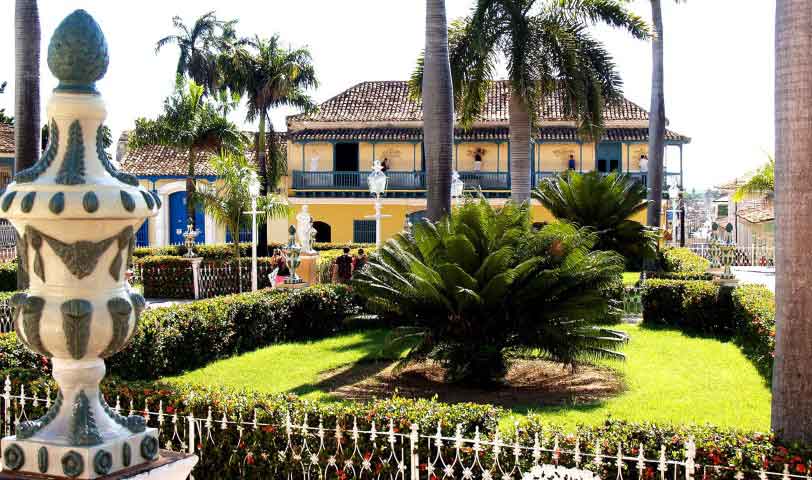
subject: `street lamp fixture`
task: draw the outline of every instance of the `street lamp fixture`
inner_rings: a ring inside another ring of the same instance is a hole
[[[451,193],[452,201],[458,202],[459,198],[462,197],[464,190],[464,183],[461,178],[459,173],[455,170],[452,174],[451,189]]]
[[[251,198],[252,233],[252,246],[251,285],[252,291],[256,291],[258,289],[257,260],[257,245],[258,241],[256,216],[257,214],[257,200],[260,195],[261,186],[256,172],[252,172],[248,182],[248,191]]]
[[[382,204],[382,196],[386,190],[388,178],[383,171],[380,160],[374,160],[373,169],[368,178],[368,184],[370,192],[374,198],[375,213],[374,218],[376,223],[375,230],[375,240],[376,246],[380,246],[381,242],[381,220],[384,216],[381,214]]]

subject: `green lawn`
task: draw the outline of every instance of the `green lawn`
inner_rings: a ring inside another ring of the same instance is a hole
[[[694,338],[672,330],[655,330],[634,326],[621,326],[632,338],[625,352],[629,358],[625,363],[613,365],[625,376],[626,391],[612,398],[593,405],[545,406],[530,405],[512,410],[512,416],[530,414],[539,415],[547,421],[572,426],[578,423],[600,424],[607,416],[635,421],[713,423],[718,425],[767,430],[769,425],[770,393],[763,379],[735,345],[704,338]],[[372,359],[393,358],[397,353],[381,351],[387,332],[383,330],[366,330],[314,342],[278,345],[216,363],[174,379],[203,384],[216,384],[274,392],[291,391],[312,399],[328,400],[326,393],[319,388],[320,374],[338,367]],[[508,426],[513,420],[509,416],[503,423]]]

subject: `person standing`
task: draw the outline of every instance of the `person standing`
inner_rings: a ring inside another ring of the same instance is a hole
[[[349,282],[352,276],[353,270],[353,258],[349,255],[350,249],[347,247],[343,247],[343,254],[336,258],[334,266],[334,274],[335,282],[338,283],[345,284]]]
[[[368,261],[368,257],[363,248],[359,248],[356,256],[354,260],[354,265],[353,272],[357,271],[363,268]]]

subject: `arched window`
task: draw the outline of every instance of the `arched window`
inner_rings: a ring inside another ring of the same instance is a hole
[[[316,231],[315,241],[319,243],[324,243],[331,242],[331,226],[325,222],[317,221],[313,221],[313,227]]]

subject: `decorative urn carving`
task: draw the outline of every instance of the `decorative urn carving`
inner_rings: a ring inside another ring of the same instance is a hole
[[[37,164],[19,173],[0,199],[0,217],[8,219],[17,231],[22,270],[31,282],[28,290],[13,297],[15,327],[20,339],[32,350],[52,359],[54,377],[59,386],[59,397],[43,418],[20,423],[15,435],[1,439],[6,469],[61,477],[94,478],[152,460],[158,435],[156,429],[146,428],[143,416],[122,417],[110,410],[98,388],[105,373],[104,359],[124,349],[134,332],[145,303],[140,294],[130,290],[124,276],[134,248],[134,233],[147,218],[158,214],[158,199],[132,176],[116,170],[103,146],[103,123],[108,113],[94,83],[105,74],[109,59],[104,35],[92,17],[81,9],[67,17],[55,31],[48,50],[48,65],[60,82],[47,104],[50,142]]]

